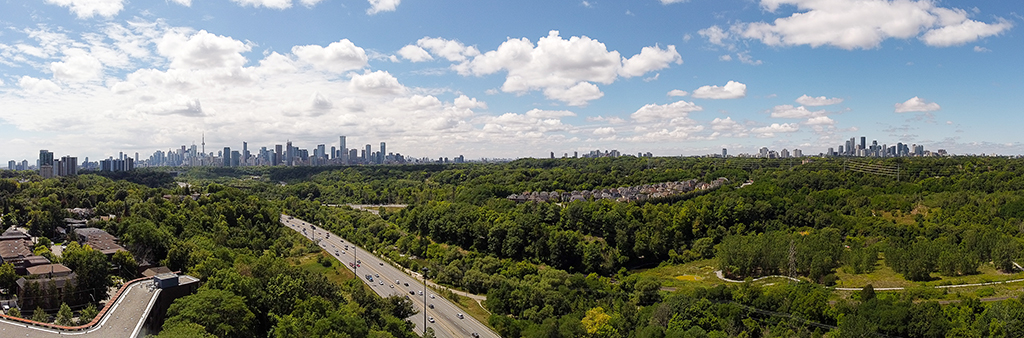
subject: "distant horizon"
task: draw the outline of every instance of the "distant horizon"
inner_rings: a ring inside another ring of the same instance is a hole
[[[1024,67],[1019,66],[1024,44],[1019,34],[1024,18],[1017,3],[1004,1],[780,0],[701,0],[457,2],[298,0],[165,1],[159,2],[48,0],[0,3],[5,22],[0,35],[0,159],[33,159],[39,149],[100,159],[122,151],[146,157],[169,146],[198,144],[205,133],[206,145],[272,145],[290,138],[302,148],[331,143],[337,135],[348,135],[351,144],[386,142],[403,154],[432,158],[445,156],[543,158],[548,154],[613,148],[625,153],[649,152],[661,156],[686,156],[719,153],[722,147],[736,153],[753,153],[762,147],[821,153],[855,135],[888,144],[900,142],[961,154],[1024,154],[1017,126],[1024,124]]]

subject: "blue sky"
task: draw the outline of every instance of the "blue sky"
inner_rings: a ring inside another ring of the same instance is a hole
[[[549,153],[617,149],[624,153],[651,152],[658,156],[717,154],[724,146],[733,154],[752,152],[763,146],[817,154],[860,135],[881,144],[912,143],[960,154],[1022,154],[1024,147],[1017,136],[1024,105],[1021,26],[1024,4],[1018,1],[750,0],[523,1],[309,0],[171,0],[162,2],[114,0],[7,1],[0,3],[0,103],[0,159],[35,159],[39,149],[94,159],[136,151],[142,156],[196,142],[206,133],[207,152],[248,141],[251,149],[292,141],[297,147],[335,146],[339,135],[347,135],[350,148],[387,141],[389,151],[420,157],[547,157]]]

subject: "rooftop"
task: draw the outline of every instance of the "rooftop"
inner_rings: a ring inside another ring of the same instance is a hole
[[[104,255],[109,255],[121,250],[126,250],[117,243],[117,238],[111,235],[105,231],[97,228],[90,227],[88,228],[82,228],[74,230],[79,239],[79,244],[88,245],[94,249],[101,251]]]

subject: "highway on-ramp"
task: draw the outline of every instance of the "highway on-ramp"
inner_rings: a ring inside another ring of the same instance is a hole
[[[423,330],[424,316],[428,317],[427,327],[433,328],[436,336],[449,338],[466,337],[481,337],[496,338],[500,336],[474,318],[463,313],[461,309],[443,297],[435,295],[433,290],[425,290],[421,279],[415,279],[377,256],[356,246],[340,237],[312,224],[288,215],[281,215],[281,222],[291,229],[314,241],[325,251],[336,258],[355,273],[356,277],[369,285],[381,297],[396,295],[409,297],[419,313],[408,318],[415,326],[415,332],[422,334]],[[426,296],[426,308],[424,304],[424,296]]]

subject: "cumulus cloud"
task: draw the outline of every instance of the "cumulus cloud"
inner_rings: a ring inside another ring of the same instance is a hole
[[[760,137],[774,137],[776,133],[790,133],[795,132],[799,130],[799,125],[796,123],[785,123],[781,124],[777,123],[772,124],[764,127],[760,127],[752,128],[750,131],[756,134]]]
[[[202,30],[190,35],[176,30],[163,35],[158,44],[157,49],[160,54],[171,60],[171,68],[194,69],[225,68],[238,68],[246,64],[246,58],[240,54],[251,49],[249,45],[229,37],[212,34]]]
[[[123,8],[123,4],[126,0],[46,0],[47,3],[54,4],[63,7],[67,7],[80,19],[86,19],[98,15],[104,17],[112,17],[118,14]]]
[[[454,106],[461,109],[487,109],[487,105],[484,101],[479,101],[475,98],[470,98],[465,95],[461,95],[454,100]]]
[[[193,0],[170,0],[173,2],[183,6],[190,7],[191,5],[191,1]]]
[[[474,46],[467,46],[456,40],[450,40],[439,38],[424,37],[417,41],[416,46],[425,52],[428,51],[438,56],[454,62],[462,62],[481,53]]]
[[[56,92],[61,90],[60,86],[49,80],[36,78],[28,76],[24,76],[19,79],[18,86],[30,93],[38,94],[52,92]]]
[[[367,65],[368,59],[364,49],[357,46],[346,38],[330,44],[325,48],[317,45],[296,46],[292,48],[292,53],[298,57],[298,59],[311,64],[318,69],[332,72],[339,73],[362,68]]]
[[[371,15],[376,14],[382,12],[386,12],[395,11],[400,4],[401,0],[368,0],[370,7],[366,12]]]
[[[653,104],[648,104],[642,107],[632,114],[631,118],[638,121],[643,122],[678,119],[679,118],[686,118],[690,112],[701,111],[704,109],[693,103],[680,100],[670,104],[661,105]]]
[[[351,80],[350,87],[354,90],[359,92],[377,95],[399,95],[404,93],[406,89],[396,78],[386,71],[379,71],[369,72],[369,71],[361,75],[354,75]]]
[[[840,0],[830,1],[808,0],[761,0],[761,8],[774,13],[782,6],[793,6],[797,8],[789,17],[780,17],[769,23],[765,22],[737,23],[732,25],[728,32],[715,26],[709,27],[705,36],[713,43],[729,37],[731,33],[743,38],[758,40],[770,46],[786,46],[807,45],[814,47],[827,45],[849,50],[878,48],[885,39],[906,39],[918,37],[927,45],[941,47],[965,44],[986,37],[1000,34],[1012,28],[1012,23],[1000,17],[994,24],[970,20],[967,12],[961,9],[938,7],[934,1],[922,0],[891,1],[887,0]]]
[[[739,123],[731,119],[731,117],[726,117],[725,119],[719,118],[715,118],[711,123],[711,129],[717,132],[740,133],[744,132],[745,128]]]
[[[836,122],[832,119],[826,116],[816,116],[808,119],[805,123],[805,124],[810,125],[834,125],[835,123]]]
[[[796,107],[790,105],[781,105],[773,107],[770,116],[774,118],[791,118],[800,119],[824,115],[824,111],[811,111],[802,106]]]
[[[730,38],[730,33],[715,25],[708,28],[697,31],[699,35],[707,39],[710,43],[721,46],[726,46],[725,41]]]
[[[595,129],[593,132],[594,135],[605,136],[614,135],[616,134],[616,130],[612,127],[602,127]]]
[[[694,90],[692,95],[694,98],[709,99],[732,99],[741,98],[746,96],[746,86],[745,84],[729,80],[725,86],[708,85],[697,88],[699,89]]]
[[[672,63],[682,63],[681,58],[671,44],[664,49],[658,46],[642,48],[641,53],[628,58],[623,57],[616,51],[609,51],[605,44],[585,36],[562,39],[557,31],[550,31],[549,35],[538,40],[536,47],[528,38],[508,39],[495,50],[478,55],[453,67],[462,75],[486,75],[503,71],[507,72],[506,80],[500,89],[505,92],[522,93],[542,89],[547,98],[578,106],[604,95],[594,83],[610,84],[620,76],[625,77],[639,76],[648,72],[668,67]],[[428,46],[423,46],[433,53],[439,53]]]
[[[689,93],[685,91],[676,89],[672,90],[667,93],[668,96],[677,97],[687,96]]]
[[[976,52],[982,53],[983,52],[991,52],[991,50],[987,48],[979,46],[974,46],[973,50]]]
[[[914,112],[930,112],[940,110],[940,106],[936,103],[932,102],[929,102],[916,96],[902,103],[895,103],[895,113]]]
[[[805,106],[824,106],[838,104],[843,102],[843,98],[828,98],[824,96],[815,97],[811,97],[805,94],[795,100],[795,102]]]
[[[402,48],[398,51],[398,55],[407,60],[414,62],[421,62],[433,60],[429,53],[424,49],[418,46],[412,45],[407,45]]]
[[[102,74],[103,66],[99,60],[84,50],[76,48],[65,50],[65,56],[62,61],[51,63],[50,68],[55,79],[68,82],[79,82],[95,80],[100,78]]]
[[[690,1],[688,0],[659,0],[662,4],[666,5],[676,3],[682,3]]]

